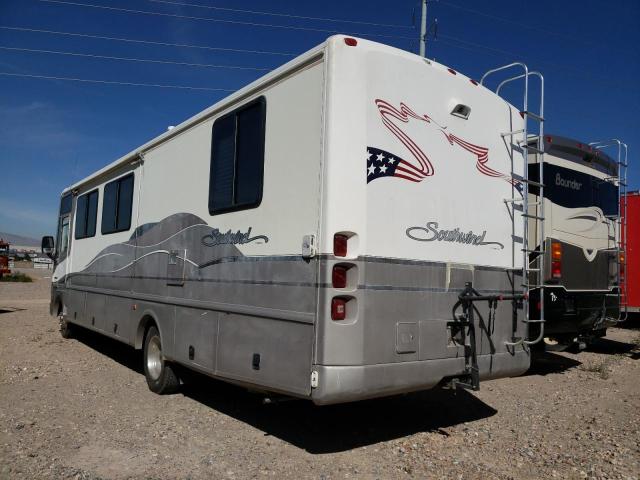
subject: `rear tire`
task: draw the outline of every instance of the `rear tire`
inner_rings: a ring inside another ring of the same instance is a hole
[[[75,333],[75,329],[74,325],[66,321],[63,316],[59,316],[60,329],[60,333],[61,335],[64,339],[68,339],[73,337]]]
[[[165,394],[174,393],[178,388],[180,383],[179,378],[174,367],[168,362],[164,358],[162,351],[162,341],[158,330],[155,326],[151,326],[146,332],[143,353],[144,373],[150,390],[155,393],[160,394]]]

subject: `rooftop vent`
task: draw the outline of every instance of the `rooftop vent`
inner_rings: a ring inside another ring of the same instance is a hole
[[[471,111],[471,109],[469,106],[462,104],[457,104],[453,109],[451,112],[451,115],[465,119],[465,120],[468,119]]]

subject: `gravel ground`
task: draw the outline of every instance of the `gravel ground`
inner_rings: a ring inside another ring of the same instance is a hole
[[[142,372],[140,354],[125,346],[86,331],[73,340],[62,340],[54,318],[48,316],[49,271],[31,271],[39,279],[31,284],[0,284],[0,306],[23,309],[0,314],[0,478],[60,478],[83,479],[132,478],[456,478],[461,479],[640,478],[640,330],[615,328],[588,351],[575,355],[568,353],[544,354],[525,376],[485,382],[478,393],[436,391],[329,407],[316,407],[302,400],[263,405],[261,396],[206,378],[172,396],[158,396],[148,391]]]

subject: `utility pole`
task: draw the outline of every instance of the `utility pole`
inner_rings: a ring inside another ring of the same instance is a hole
[[[420,42],[420,53],[419,51],[420,56],[426,58],[426,48],[427,26],[427,0],[422,0],[422,14],[421,19]]]

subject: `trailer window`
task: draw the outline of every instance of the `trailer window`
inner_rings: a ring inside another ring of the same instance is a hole
[[[133,197],[134,175],[133,173],[106,184],[104,188],[102,217],[101,230],[102,234],[109,234],[129,230],[131,226],[131,220]]]
[[[97,209],[98,201],[98,190],[93,191],[78,197],[76,209],[75,234],[75,238],[78,239],[86,238],[95,236],[96,230]]]
[[[213,214],[256,207],[261,203],[263,186],[266,99],[261,98],[230,113],[216,120],[213,125],[209,193],[209,213]]]

